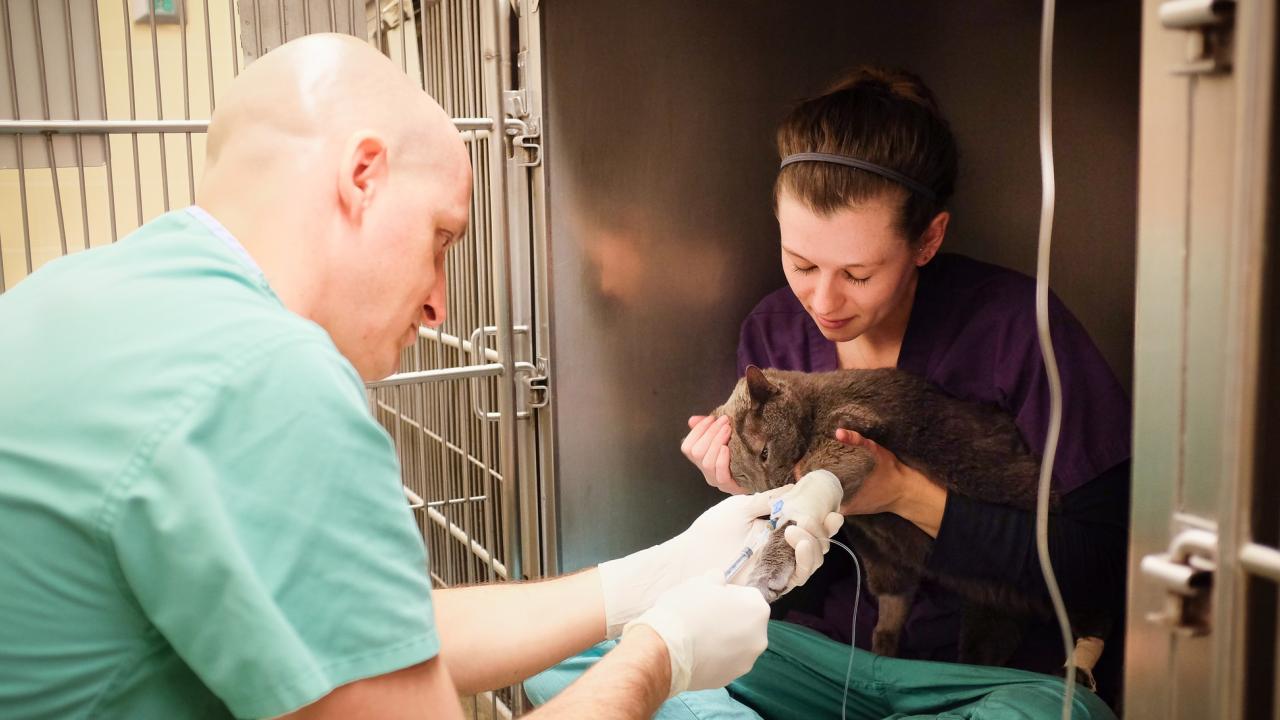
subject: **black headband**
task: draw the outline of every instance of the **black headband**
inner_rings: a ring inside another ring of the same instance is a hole
[[[936,193],[927,186],[901,173],[870,162],[838,154],[811,152],[803,152],[790,155],[782,159],[779,169],[784,168],[788,165],[799,162],[823,162],[837,164],[860,169],[894,181],[906,187],[931,201],[936,201]]]

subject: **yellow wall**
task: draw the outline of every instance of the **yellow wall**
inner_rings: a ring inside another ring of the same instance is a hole
[[[104,166],[84,168],[84,212],[82,208],[80,174],[74,166],[56,170],[67,252],[84,249],[86,223],[89,246],[103,245],[125,235],[165,210],[164,190],[167,185],[170,209],[191,203],[186,135],[167,135],[164,141],[167,175],[161,172],[160,135],[138,135],[136,141],[128,134],[109,136],[115,215],[114,234],[109,210],[108,169]],[[133,23],[125,17],[124,0],[97,0],[108,120],[130,120],[129,70],[126,31],[132,47],[134,102],[138,119],[182,119],[188,116],[184,104],[182,61],[183,28],[175,24],[156,24],[154,50],[150,22]],[[2,287],[11,287],[28,273],[27,246],[24,238],[29,236],[32,269],[64,253],[50,168],[28,168],[21,179],[26,185],[27,230],[24,234],[20,173],[17,169],[0,170],[0,261],[3,265]],[[186,0],[187,81],[190,118],[207,120],[210,114],[209,57],[213,58],[213,82],[216,93],[225,90],[241,60],[237,29],[233,27],[232,0]],[[199,178],[206,144],[203,134],[192,134],[190,141],[190,165],[193,178]],[[155,83],[158,58],[163,115],[157,112]],[[210,48],[205,45],[206,11],[209,17]]]
[[[177,134],[165,134],[163,164],[160,134],[117,134],[109,136],[109,168],[104,165],[85,167],[83,184],[77,167],[59,167],[56,172],[61,212],[54,191],[54,172],[48,168],[0,169],[0,290],[11,287],[35,268],[66,253],[110,243],[169,209],[180,208],[192,203],[192,187],[201,175],[205,149],[204,133],[190,134]],[[224,91],[245,61],[239,31],[241,20],[232,0],[185,0],[186,74],[183,70],[183,25],[157,23],[153,37],[151,22],[133,22],[124,12],[129,0],[96,0],[108,120],[130,120],[130,51],[132,58],[132,94],[137,120],[209,119],[211,58],[214,98]],[[400,24],[398,10],[409,7],[407,0],[385,5],[384,17],[391,29],[379,36],[376,11],[368,14],[367,35],[375,45],[381,40],[387,54],[417,81],[421,75],[417,34],[411,18]],[[156,111],[156,66],[159,70],[163,114]],[[264,27],[263,34],[268,41],[278,29]],[[65,165],[71,158],[59,151],[58,160]],[[36,68],[19,68],[17,74],[34,73]],[[302,26],[295,22],[288,35],[293,36]],[[189,107],[184,108],[184,78]],[[297,13],[299,6],[291,4],[286,10]],[[26,223],[23,219],[23,197],[26,201]],[[403,55],[400,33],[405,32]],[[114,196],[114,224],[110,213]],[[0,141],[16,143],[11,136]],[[209,40],[206,45],[206,15]]]

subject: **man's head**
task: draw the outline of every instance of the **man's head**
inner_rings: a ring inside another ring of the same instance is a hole
[[[219,103],[210,126],[207,161],[197,200],[237,236],[260,265],[273,289],[289,309],[322,325],[364,379],[377,379],[394,371],[402,348],[415,338],[419,324],[438,326],[445,318],[444,251],[465,232],[470,206],[471,172],[466,148],[447,114],[391,62],[365,43],[343,35],[311,35],[285,44],[246,67]]]

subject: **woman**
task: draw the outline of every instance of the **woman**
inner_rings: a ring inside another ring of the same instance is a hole
[[[957,166],[955,141],[927,86],[909,73],[865,67],[852,71],[821,96],[799,103],[776,134],[781,161],[774,198],[787,286],[765,297],[743,322],[738,350],[739,374],[748,364],[798,371],[894,367],[922,376],[953,396],[994,404],[1011,413],[1030,448],[1041,453],[1048,423],[1048,389],[1035,329],[1033,280],[1015,272],[956,255],[939,254],[951,215],[945,207],[954,189]],[[1054,297],[1050,315],[1065,397],[1062,433],[1053,475],[1062,503],[1050,527],[1052,561],[1068,607],[1096,606],[1111,612],[1116,624],[1096,672],[1100,695],[1114,703],[1119,691],[1127,545],[1130,441],[1128,397],[1077,320]],[[1033,593],[1046,594],[1034,545],[1034,514],[949,493],[868,440],[842,430],[840,440],[866,446],[877,454],[878,468],[844,514],[894,512],[936,538],[929,565],[949,573],[1002,579]],[[807,700],[815,715],[839,705],[848,647],[778,624],[765,658],[730,691],[766,716],[785,714]],[[775,604],[775,616],[848,644],[857,580],[850,561],[837,552],[809,583]],[[960,598],[927,580],[917,593],[899,646],[900,659],[954,661],[960,622]],[[700,468],[709,483],[727,492],[742,492],[730,475],[727,420],[693,417],[681,451]],[[1064,659],[1057,624],[1048,621],[1032,626],[1010,659],[1010,667],[1045,673],[1060,672]],[[857,620],[857,646],[869,648],[877,607],[864,585]],[[1001,675],[977,672],[969,691],[976,700],[1002,683]],[[887,664],[925,680],[966,667],[912,671],[903,663]],[[815,675],[838,684],[810,682]]]

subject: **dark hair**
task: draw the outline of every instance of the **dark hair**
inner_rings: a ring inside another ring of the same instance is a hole
[[[774,202],[783,190],[822,216],[889,192],[905,196],[897,223],[910,242],[915,243],[953,194],[957,167],[957,143],[931,92],[917,76],[905,71],[863,65],[844,74],[823,95],[802,101],[789,114],[777,130],[777,147],[781,157],[803,152],[836,153],[877,164],[907,176],[932,189],[936,196],[932,200],[894,181],[865,170],[825,162],[798,162],[781,169],[775,183]]]

